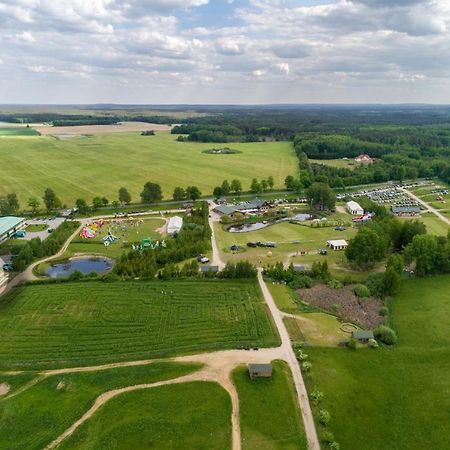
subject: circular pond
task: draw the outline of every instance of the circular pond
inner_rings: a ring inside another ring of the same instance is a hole
[[[46,274],[52,278],[63,277],[67,277],[77,271],[87,275],[93,272],[99,274],[103,274],[111,270],[114,264],[114,260],[107,258],[85,257],[87,258],[78,258],[59,263],[54,264],[49,267]]]

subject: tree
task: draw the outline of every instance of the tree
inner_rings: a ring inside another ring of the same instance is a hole
[[[127,204],[128,205],[131,201],[131,196],[127,189],[125,187],[121,187],[119,190],[119,201],[123,206],[123,204]]]
[[[239,196],[241,194],[242,190],[242,186],[240,181],[236,179],[232,179],[230,187],[232,192]]]
[[[332,190],[327,184],[323,183],[315,183],[306,189],[306,196],[310,204],[313,209],[324,210],[333,210],[335,206],[336,196]]]
[[[384,273],[381,280],[380,289],[382,296],[386,295],[390,296],[395,294],[398,290],[401,281],[401,277],[399,273],[392,267],[388,267]]]
[[[38,211],[40,204],[39,200],[35,197],[30,197],[28,201],[28,205],[31,209],[33,214],[34,214]]]
[[[416,263],[416,269],[415,271],[418,276],[423,276],[431,274],[435,272],[438,253],[438,241],[435,236],[429,235],[416,235],[410,244],[405,248],[404,255],[406,261],[411,263],[414,259]]]
[[[374,336],[382,342],[387,345],[394,345],[397,341],[397,336],[394,330],[384,325],[380,325],[379,327],[374,330]]]
[[[16,213],[19,209],[20,208],[19,201],[18,201],[16,193],[9,193],[11,194],[7,194],[7,198],[8,204],[12,213]]]
[[[292,190],[293,188],[294,177],[290,175],[286,176],[284,183],[287,190]]]
[[[82,198],[78,198],[75,203],[76,203],[76,206],[79,212],[83,214],[87,212],[88,210],[87,204],[85,200]]]
[[[188,186],[186,189],[186,196],[194,202],[200,198],[202,194],[200,190],[199,190],[197,186]]]
[[[19,209],[19,204],[16,193],[11,193],[9,194],[8,194],[4,197],[0,197],[0,215],[10,215],[16,213]]]
[[[220,186],[216,186],[213,191],[213,196],[217,199],[221,197],[222,195],[222,188]]]
[[[118,210],[120,205],[119,201],[115,200],[112,203],[112,205],[114,209],[115,210],[117,211]]]
[[[253,178],[251,184],[250,188],[250,192],[255,193],[260,193],[262,190],[261,185],[256,178]]]
[[[44,193],[43,200],[47,210],[48,211],[58,208],[62,205],[60,201],[53,190],[51,188],[47,188]]]
[[[92,201],[94,211],[100,208],[103,204],[102,198],[97,196],[98,197],[94,197]]]
[[[105,196],[101,198],[102,202],[103,207],[104,206],[107,206],[109,203],[108,197],[107,199]]]
[[[178,186],[176,187],[175,188],[173,194],[173,200],[176,201],[180,201],[185,199],[186,197],[186,193],[184,189]]]
[[[260,184],[261,184],[261,189],[264,191],[262,192],[266,192],[268,188],[268,185],[267,180],[263,179]]]
[[[270,190],[273,190],[274,184],[274,180],[273,176],[269,176],[267,180],[267,184]]]
[[[221,186],[222,194],[224,196],[230,195],[229,194],[231,190],[230,184],[229,184],[228,180],[224,180]]]
[[[162,191],[160,185],[156,183],[151,182],[147,182],[144,186],[144,188],[140,195],[141,197],[142,203],[152,203],[157,202],[162,200]]]
[[[351,239],[345,251],[347,259],[356,267],[360,268],[360,269],[373,267],[375,263],[382,260],[386,255],[389,243],[384,237],[379,235],[376,231],[367,226],[365,226],[359,230],[355,237]]]

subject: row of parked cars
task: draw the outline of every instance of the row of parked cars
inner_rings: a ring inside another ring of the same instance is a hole
[[[274,248],[276,247],[276,243],[274,242],[248,242],[246,245],[249,247],[254,248],[258,247],[269,248]]]

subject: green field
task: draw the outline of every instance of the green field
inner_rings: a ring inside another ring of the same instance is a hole
[[[34,128],[21,127],[17,126],[9,127],[4,127],[0,125],[0,138],[5,137],[11,137],[36,136],[40,136],[40,133],[33,129]],[[0,146],[2,145],[0,141]],[[24,143],[26,142],[25,140]]]
[[[198,450],[203,449],[222,450],[231,448],[231,403],[228,393],[216,383],[206,382],[192,382],[184,384],[166,386],[127,393],[111,400],[87,422],[80,427],[60,448],[68,450],[79,449],[120,449],[124,450],[149,449],[181,449]]]
[[[298,173],[298,163],[290,142],[244,143],[232,144],[243,153],[230,155],[218,155],[204,154],[203,150],[211,148],[212,144],[176,142],[177,136],[166,132],[158,132],[156,136],[144,137],[136,133],[114,133],[60,140],[50,136],[40,136],[32,139],[6,138],[0,139],[0,167],[8,167],[8,171],[2,173],[2,182],[0,186],[0,195],[15,191],[24,206],[31,195],[41,198],[46,187],[52,187],[64,204],[73,205],[76,198],[82,197],[90,202],[94,196],[106,196],[111,201],[117,198],[119,188],[124,185],[130,191],[133,201],[138,201],[144,183],[150,180],[161,184],[165,199],[171,199],[174,187],[179,186],[197,185],[204,194],[211,194],[214,187],[221,184],[222,180],[237,178],[242,182],[244,190],[248,190],[253,177],[261,178],[274,177],[276,189],[284,187],[284,177]]]
[[[0,367],[7,369],[15,367],[43,367],[87,365],[124,360],[135,360],[153,357],[231,348],[241,345],[268,347],[278,344],[279,340],[256,282],[213,280],[193,280],[174,282],[92,282],[34,285],[15,289],[0,301]]]
[[[31,449],[42,449],[62,433],[91,407],[97,397],[106,391],[118,388],[137,384],[150,383],[179,377],[197,370],[200,366],[192,364],[179,364],[162,362],[133,367],[127,367],[90,372],[53,375],[44,379],[13,397],[7,397],[0,399],[0,448],[12,450]],[[0,373],[0,382],[6,381],[14,385],[13,376],[6,376]],[[16,378],[23,378],[23,375],[17,375]],[[121,414],[121,408],[115,412]],[[137,414],[145,410],[143,407]]]
[[[307,443],[291,373],[286,363],[281,361],[274,361],[273,366],[273,376],[269,379],[250,379],[247,367],[239,367],[233,371],[233,381],[237,388],[240,405],[241,437],[243,450],[256,450],[289,449],[294,450],[307,449]]]
[[[329,427],[344,450],[377,450],[381,449],[402,450],[444,449],[449,448],[448,421],[450,414],[450,336],[448,332],[450,328],[450,276],[406,280],[392,303],[392,319],[399,336],[399,343],[395,348],[361,349],[354,351],[339,349],[307,348],[313,367],[312,371],[305,377],[310,390],[317,386],[325,395],[323,407],[330,411],[332,417]]]
[[[353,169],[359,166],[351,159],[346,159],[348,160],[340,159],[318,160],[313,159],[309,159],[310,163],[322,164],[323,165],[340,168],[346,168]]]

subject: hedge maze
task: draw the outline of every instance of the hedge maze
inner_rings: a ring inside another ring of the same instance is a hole
[[[15,289],[0,302],[0,368],[32,368],[59,367],[96,364],[124,360],[134,360],[194,352],[250,346],[269,346],[278,345],[279,339],[262,299],[257,282],[213,280],[171,281],[169,282],[118,282],[112,283],[98,282],[33,285]]]

